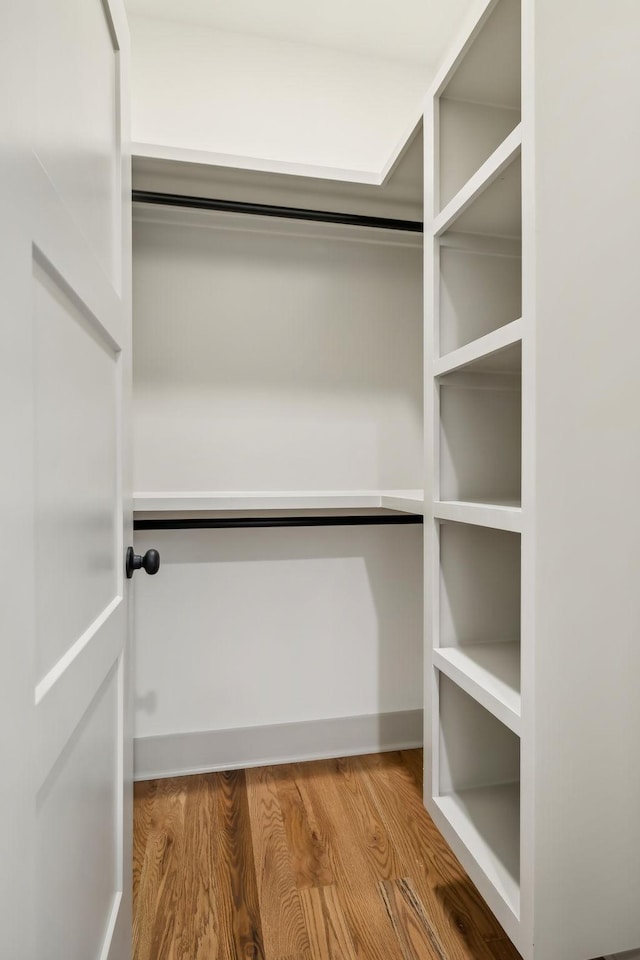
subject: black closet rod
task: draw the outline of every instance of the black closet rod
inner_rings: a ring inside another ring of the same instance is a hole
[[[346,526],[404,524],[423,524],[423,515],[411,514],[388,514],[390,515],[350,516],[330,515],[322,516],[250,517],[216,518],[134,519],[134,530],[140,531],[159,530],[249,528]]]
[[[377,228],[418,233],[423,233],[423,222],[416,221],[333,212],[276,205],[226,200],[141,190],[132,190],[132,202],[138,202],[196,209],[211,210],[281,218]]]

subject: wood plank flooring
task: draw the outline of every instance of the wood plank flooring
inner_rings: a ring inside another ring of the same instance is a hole
[[[143,782],[136,785],[134,840],[134,960],[519,960],[519,956],[434,826],[421,802],[421,750]]]

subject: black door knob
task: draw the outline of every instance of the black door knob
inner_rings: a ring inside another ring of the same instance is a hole
[[[126,572],[126,578],[131,579],[135,571],[143,568],[148,575],[156,575],[160,567],[160,556],[157,550],[153,549],[147,550],[144,556],[134,554],[134,550],[131,546],[127,549],[125,566]]]

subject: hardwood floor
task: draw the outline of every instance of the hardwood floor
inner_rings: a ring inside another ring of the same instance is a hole
[[[134,960],[519,960],[519,956],[436,829],[422,805],[420,750],[143,782],[136,785],[134,841]]]

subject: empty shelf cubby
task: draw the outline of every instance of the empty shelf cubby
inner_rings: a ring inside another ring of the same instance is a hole
[[[434,802],[460,842],[454,847],[468,867],[470,860],[476,863],[517,918],[520,907],[520,739],[448,678],[440,674],[439,681],[439,711],[440,725],[438,777],[439,786]]]
[[[443,238],[440,248],[440,283],[439,298],[440,306],[439,353],[443,356],[521,317],[522,313],[522,272],[520,251],[516,249],[491,251],[469,243],[469,238],[458,236],[452,239],[459,241],[454,245],[451,237]]]
[[[485,527],[453,522],[440,524],[439,642],[434,652],[435,664],[514,731],[518,733],[520,725],[520,657],[521,535]]]
[[[519,507],[521,499],[521,376],[510,373],[473,373],[457,372],[440,378],[440,499],[444,501],[461,501]]]
[[[500,0],[493,9],[445,86],[438,101],[439,183],[439,210],[447,204],[517,126],[521,117],[521,70],[520,39],[521,23],[520,0]]]

